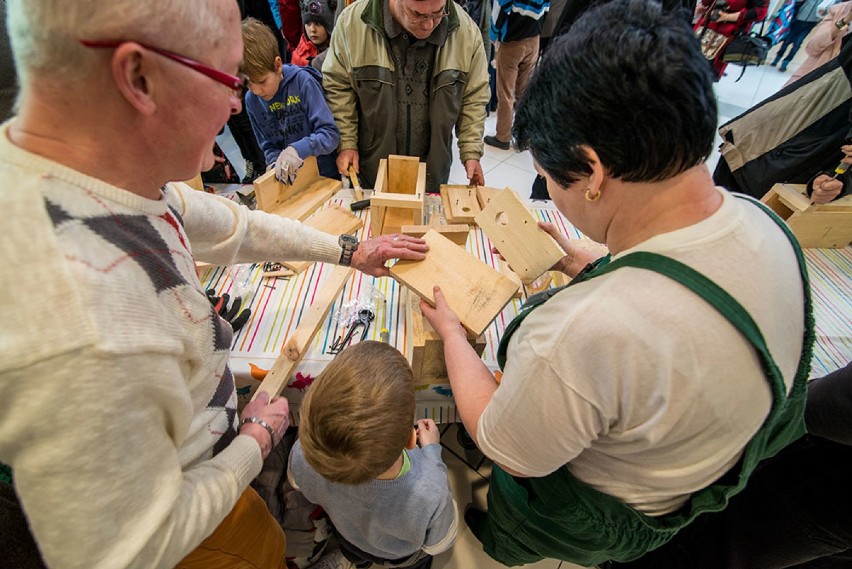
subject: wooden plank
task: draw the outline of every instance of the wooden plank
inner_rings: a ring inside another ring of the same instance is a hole
[[[410,194],[415,194],[417,190],[417,182],[420,163],[417,157],[394,155],[389,155],[387,160],[388,168],[388,187],[384,190],[389,193]]]
[[[429,246],[429,250],[424,261],[399,261],[390,268],[391,275],[434,306],[433,286],[440,286],[450,307],[455,311],[464,327],[474,336],[480,335],[511,299],[517,287],[513,282],[435,231],[430,229],[423,237]]]
[[[415,384],[445,384],[449,382],[444,353],[444,344],[440,337],[430,324],[422,315],[420,308],[420,298],[414,294],[409,294],[407,321],[410,325],[411,333],[411,365]],[[486,339],[483,334],[475,338],[468,338],[468,341],[480,357],[486,346]]]
[[[409,225],[422,222],[422,210],[416,210],[400,208],[386,208],[382,229],[380,234],[384,235],[400,233],[403,226]]]
[[[371,219],[371,236],[376,237],[382,235],[382,227],[384,223],[385,212],[385,208],[380,206],[371,207],[370,215]],[[381,159],[380,161],[374,188],[374,196],[386,191],[387,183],[387,159]]]
[[[415,194],[404,194],[380,193],[374,195],[370,198],[371,204],[371,208],[376,205],[384,207],[388,207],[410,209],[423,209],[423,196]]]
[[[303,223],[313,228],[323,232],[335,235],[346,234],[353,234],[363,226],[363,221],[348,210],[343,208],[339,205],[333,204],[306,219]],[[313,264],[313,262],[305,261],[282,261],[281,264],[289,269],[294,273],[301,273]]]
[[[524,283],[530,283],[549,269],[566,254],[551,236],[539,228],[535,219],[514,191],[503,191],[493,196],[488,206],[475,217],[477,223]]]
[[[852,196],[847,196],[827,204],[811,204],[805,192],[805,184],[775,184],[761,200],[787,222],[802,247],[809,248],[843,248],[852,241]]]
[[[512,191],[509,187],[502,189],[483,186],[477,186],[476,189],[478,201],[482,210],[490,203],[491,199],[501,192],[506,191]]]
[[[442,184],[439,188],[444,209],[444,214],[448,223],[455,224],[460,223],[475,224],[475,217],[481,210],[477,196],[475,187],[471,186]]]
[[[342,181],[326,178],[314,181],[312,185],[284,202],[279,204],[268,212],[288,218],[303,221],[321,207],[342,188]]]
[[[293,184],[286,184],[277,180],[275,176],[274,168],[269,170],[255,180],[253,184],[258,208],[264,211],[271,212],[295,196],[311,188],[317,180],[332,180],[328,178],[324,178],[319,175],[316,157],[310,156],[304,160],[303,165],[299,170]]]
[[[470,231],[470,227],[465,224],[452,224],[448,225],[405,225],[401,227],[400,233],[416,237],[422,237],[431,228],[446,237],[461,247],[465,247]]]
[[[293,372],[298,364],[307,352],[309,344],[325,320],[332,305],[339,295],[345,283],[351,276],[354,270],[349,267],[342,267],[338,266],[333,269],[331,274],[323,284],[321,289],[308,310],[303,316],[297,327],[273,365],[271,369],[253,395],[253,401],[262,390],[270,394],[270,398],[280,394],[289,382]]]
[[[349,176],[353,186],[353,192],[355,200],[360,201],[364,199],[363,192],[357,174],[353,165],[349,165]]]

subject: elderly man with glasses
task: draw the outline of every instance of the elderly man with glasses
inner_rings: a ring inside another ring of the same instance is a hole
[[[175,183],[213,165],[213,140],[231,114],[239,110],[243,79],[236,74],[243,56],[238,8],[234,0],[65,0],[8,0],[7,23],[21,87],[18,116],[0,125],[0,183],[3,206],[0,283],[15,303],[5,311],[0,356],[0,461],[12,469],[0,469],[0,519],[18,519],[17,529],[5,524],[0,540],[0,566],[41,566],[77,568],[172,567],[284,568],[285,536],[250,483],[289,424],[287,400],[261,395],[239,414],[233,377],[227,362],[234,331],[213,309],[195,274],[195,258],[222,265],[285,258],[345,264],[376,276],[386,275],[388,258],[423,259],[426,243],[403,236],[371,239],[359,244]],[[36,560],[12,557],[24,548],[24,538],[10,544],[9,536],[26,538]]]
[[[338,170],[345,174],[352,164],[366,187],[373,186],[380,160],[394,154],[419,157],[427,163],[427,192],[437,192],[440,184],[448,182],[453,156],[451,145],[454,128],[458,139],[459,156],[471,184],[485,184],[479,160],[483,153],[483,137],[489,91],[487,66],[480,29],[453,0],[361,0],[350,5],[340,16],[323,69],[326,98],[341,134],[338,161]]]

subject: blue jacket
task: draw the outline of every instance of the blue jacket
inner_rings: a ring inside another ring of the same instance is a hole
[[[319,72],[309,67],[301,67],[285,64],[282,71],[283,79],[275,96],[271,100],[266,101],[250,92],[246,93],[245,104],[256,138],[264,154],[267,165],[274,163],[281,151],[288,146],[293,146],[302,159],[316,155],[321,176],[339,178],[336,162],[336,152],[340,139],[339,131],[325,100]]]

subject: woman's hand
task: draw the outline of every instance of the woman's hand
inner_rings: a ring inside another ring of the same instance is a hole
[[[251,436],[258,442],[264,461],[276,444],[280,441],[289,425],[289,407],[287,399],[282,397],[275,397],[270,401],[268,393],[262,390],[255,399],[246,405],[241,415],[241,421],[251,417],[257,418],[267,424],[272,430],[272,434],[262,424],[248,422],[240,425],[238,433]]]
[[[561,233],[553,223],[547,222],[539,222],[538,226],[552,237],[566,254],[563,258],[553,265],[550,270],[562,272],[572,278],[578,274],[586,265],[598,259],[601,255],[593,251],[579,246],[575,244],[577,240],[571,240]]]
[[[813,190],[811,198],[813,204],[827,204],[837,197],[843,189],[843,182],[828,175],[823,174],[816,177],[812,184]]]
[[[423,314],[445,343],[450,339],[459,337],[466,342],[467,334],[465,330],[461,325],[458,317],[448,305],[443,294],[438,286],[435,286],[433,290],[435,301],[435,307],[433,308],[425,301],[421,300],[420,308]]]

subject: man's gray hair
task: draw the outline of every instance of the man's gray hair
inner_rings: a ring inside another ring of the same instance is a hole
[[[85,80],[94,59],[89,50],[78,43],[80,39],[108,39],[135,40],[192,57],[200,57],[217,43],[221,26],[221,0],[7,0],[7,26],[21,85],[26,85],[30,74],[60,81]]]

